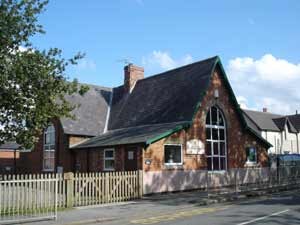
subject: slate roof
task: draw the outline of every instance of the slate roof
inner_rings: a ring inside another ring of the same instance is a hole
[[[110,99],[112,94],[112,89],[110,88],[93,85],[88,85],[90,89],[82,96],[78,94],[75,94],[70,96],[66,96],[66,98],[70,103],[75,104],[79,104],[80,106],[75,108],[72,112],[76,119],[74,120],[70,118],[62,118],[61,121],[63,129],[66,134],[80,135],[89,136],[96,136],[102,134],[104,130],[105,126],[108,109],[110,103]]]
[[[182,130],[184,124],[192,123],[194,114],[201,104],[201,101],[210,83],[212,73],[216,65],[220,65],[221,71],[223,69],[218,56],[191,64],[150,77],[138,81],[130,94],[125,94],[123,85],[113,89],[113,95],[108,127],[108,132],[76,146],[75,148],[84,148],[136,143],[144,143],[149,144],[149,140],[153,139],[156,136],[160,137],[164,133],[176,130],[180,125]],[[229,89],[233,102],[237,108],[242,122],[246,129],[252,133],[266,145],[271,146],[266,140],[262,138],[258,129],[253,121],[246,121],[239,107],[224,71],[223,71],[225,83]]]
[[[300,132],[300,114],[296,114],[292,115],[289,115],[288,117],[293,126],[297,129],[298,132]]]
[[[7,142],[1,145],[0,146],[0,151],[3,150],[14,150],[19,148],[21,146],[15,142]]]
[[[273,120],[274,119],[278,118],[283,117],[282,115],[274,114],[266,112],[262,112],[250,110],[243,110],[246,115],[255,123],[260,130],[266,130],[275,131],[279,132],[280,130]]]
[[[97,137],[92,138],[81,144],[72,147],[72,149],[80,148],[80,149],[84,148],[103,147],[119,145],[126,144],[141,143],[146,145],[158,140],[175,132],[182,129],[183,127],[187,127],[189,124],[189,122],[177,122],[173,123],[169,123],[150,125],[143,125],[135,127],[125,128],[113,130],[101,135]]]
[[[123,86],[114,89],[112,105],[108,129],[110,130],[129,127],[162,123],[169,123],[183,121],[191,121],[195,111],[203,93],[209,85],[212,70],[218,58],[219,57],[214,57],[191,64],[178,68],[153,76],[140,80],[136,84],[132,92],[123,98]]]
[[[247,123],[251,123],[249,121],[250,121],[256,125],[258,132],[263,131],[271,131],[278,132],[283,131],[286,124],[288,125],[288,128],[290,132],[295,133],[297,132],[294,125],[289,117],[290,116],[286,116],[264,112],[249,110],[243,110],[244,112],[245,117],[248,117],[248,121]]]

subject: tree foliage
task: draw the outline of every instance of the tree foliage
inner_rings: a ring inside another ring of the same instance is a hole
[[[67,81],[67,77],[65,73],[66,67],[71,64],[75,64],[84,55],[78,54],[72,58],[67,60],[63,58],[61,50],[54,48],[47,50],[40,50],[30,42],[30,38],[35,35],[40,33],[44,33],[42,26],[38,23],[37,16],[42,13],[48,2],[39,0],[0,0],[0,144],[9,141],[15,141],[23,146],[27,148],[32,146],[36,141],[41,132],[53,118],[66,117],[72,117],[71,112],[76,106],[66,101],[65,96],[77,93],[83,94],[88,90],[86,86],[79,85],[77,81]]]

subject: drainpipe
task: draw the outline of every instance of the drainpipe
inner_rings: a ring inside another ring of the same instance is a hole
[[[299,138],[298,133],[296,133],[297,146],[297,150],[298,154],[300,154],[300,150],[299,147],[300,149],[299,142]]]

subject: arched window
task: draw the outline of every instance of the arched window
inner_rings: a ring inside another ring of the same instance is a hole
[[[226,122],[224,118],[223,114],[221,110],[215,106],[212,106],[209,110],[207,114],[206,121],[206,146],[207,166],[208,170],[212,170],[216,171],[221,170],[226,170],[227,166],[227,160],[226,137]]]
[[[44,131],[43,153],[43,170],[46,171],[54,171],[55,167],[55,126],[54,128],[53,124],[50,124]]]

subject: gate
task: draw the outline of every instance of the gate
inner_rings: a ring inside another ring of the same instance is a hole
[[[40,220],[52,219],[56,219],[57,215],[57,200],[58,180],[57,176],[53,178],[49,176],[41,177],[36,178],[36,177],[31,175],[26,177],[22,175],[15,175],[17,176],[4,177],[3,180],[0,180],[0,224],[12,224]]]

